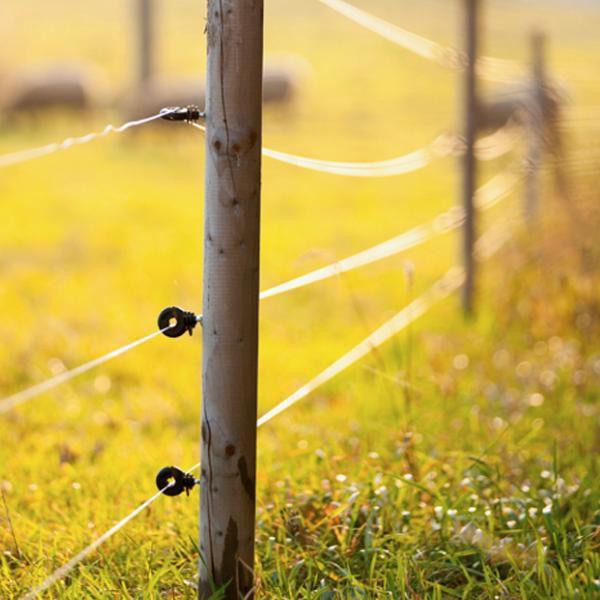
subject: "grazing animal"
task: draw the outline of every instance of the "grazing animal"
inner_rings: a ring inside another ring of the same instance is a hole
[[[157,113],[163,108],[171,106],[197,105],[204,111],[205,97],[203,79],[199,76],[192,76],[173,78],[154,76],[127,98],[124,104],[127,117],[132,119],[146,116]],[[297,61],[281,61],[265,68],[263,83],[263,103],[271,105],[286,105],[290,103],[297,97],[303,73]]]
[[[531,110],[535,97],[535,89],[529,82],[521,85],[514,86],[494,95],[483,101],[478,126],[483,131],[499,129],[510,121],[515,122],[521,125],[526,125],[531,116]],[[555,86],[547,86],[545,90],[544,109],[546,116],[551,119],[556,118],[565,99],[565,93]]]
[[[52,109],[79,111],[89,111],[103,104],[97,79],[91,74],[93,70],[81,66],[69,65],[49,65],[16,73],[7,77],[3,83],[4,90],[0,98],[0,110],[4,115],[11,117],[21,115],[34,115]]]

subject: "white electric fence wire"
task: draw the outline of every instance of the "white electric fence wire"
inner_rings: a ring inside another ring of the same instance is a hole
[[[464,221],[464,211],[458,207],[454,207],[437,216],[428,224],[419,226],[377,245],[351,256],[261,292],[260,297],[263,300],[325,280],[396,255],[411,248],[426,242],[433,237],[456,229],[461,226]],[[477,208],[482,211],[488,210],[511,193],[521,179],[509,170],[496,176],[476,192],[475,200]]]
[[[462,69],[466,63],[463,53],[453,48],[448,47],[406,30],[388,21],[373,15],[343,0],[317,0],[323,4],[346,18],[395,44],[404,48],[428,60],[435,62],[444,67],[454,69]],[[484,57],[479,60],[478,68],[480,76],[492,81],[501,82],[508,82],[522,76],[522,68],[517,64],[511,61],[489,57]]]
[[[51,143],[37,148],[20,151],[0,156],[0,168],[6,167],[25,162],[61,151],[105,137],[112,133],[122,133],[132,128],[146,124],[161,118],[166,114],[170,114],[174,110],[168,110],[158,114],[145,118],[128,122],[119,126],[115,126],[109,123],[101,132],[92,132],[82,136],[76,137],[70,137],[60,142]]]
[[[434,218],[430,224],[418,226],[389,240],[351,256],[268,289],[260,293],[260,299],[265,300],[342,274],[391,257],[425,242],[435,236],[457,229],[464,221],[464,214],[461,208],[454,207]],[[64,372],[31,387],[0,400],[0,414],[3,414],[45,393],[60,385],[128,352],[164,333],[169,326],[121,347],[75,368]],[[521,179],[508,169],[493,178],[476,192],[475,202],[478,209],[483,211],[489,209],[508,195]]]
[[[453,267],[426,292],[381,326],[356,346],[287,398],[263,415],[257,421],[257,429],[263,426],[285,411],[305,398],[318,388],[325,384],[382,345],[428,311],[433,305],[459,288],[464,281],[464,269],[460,267]],[[84,559],[158,499],[169,486],[167,486],[156,493],[53,573],[43,582],[24,596],[22,600],[32,600],[62,579]],[[476,250],[479,259],[491,257],[510,236],[510,231],[504,222],[502,227],[497,226],[491,229],[478,240]],[[186,472],[190,473],[201,467],[199,462]]]
[[[263,147],[262,154],[274,160],[295,166],[315,171],[344,176],[355,177],[387,177],[416,171],[426,166],[437,156],[446,156],[452,153],[452,147],[444,141],[443,136],[429,146],[411,153],[388,160],[373,162],[345,162],[321,160],[287,153]],[[191,122],[192,126],[206,133],[206,127],[201,124]]]
[[[49,379],[22,391],[5,398],[0,401],[0,414],[5,413],[18,406],[64,383],[136,348],[161,335],[171,327],[167,327],[127,344],[104,355],[72,369],[59,374]]]
[[[257,427],[261,427],[309,395],[323,385],[373,351],[425,313],[437,301],[447,296],[461,285],[464,279],[464,272],[462,268],[453,268],[428,291],[422,296],[414,301],[343,356],[279,404],[259,418]]]
[[[171,484],[170,484],[145,501],[125,517],[62,566],[56,570],[46,579],[42,583],[31,590],[21,600],[32,600],[62,579],[74,568],[88,556],[147,508],[156,501]]]
[[[370,162],[351,162],[329,161],[291,154],[263,147],[262,154],[277,161],[309,170],[342,176],[367,178],[396,176],[416,171],[429,165],[434,159],[446,157],[461,152],[464,144],[459,138],[454,136],[442,135],[427,146],[405,155],[382,161]],[[515,145],[516,135],[507,126],[488,136],[477,141],[477,155],[480,160],[493,160],[511,151]],[[192,126],[206,133],[206,127],[201,124],[191,122]]]
[[[257,422],[258,429],[300,401],[382,345],[409,325],[422,316],[436,303],[458,289],[463,284],[465,277],[465,270],[461,267],[453,267],[427,291],[407,306],[356,346],[280,403],[259,418]],[[475,248],[475,254],[478,260],[488,259],[495,254],[512,235],[512,230],[510,226],[515,222],[515,217],[511,216],[492,227],[478,239]]]

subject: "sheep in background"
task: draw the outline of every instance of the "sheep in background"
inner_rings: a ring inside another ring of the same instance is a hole
[[[53,109],[86,112],[106,105],[106,95],[102,92],[101,79],[93,68],[84,65],[64,64],[52,64],[21,71],[6,77],[3,83],[3,90],[0,96],[0,112],[10,118],[22,115],[35,116],[41,112]]]
[[[124,101],[124,107],[127,119],[139,118],[158,113],[162,108],[173,106],[198,105],[203,111],[205,102],[204,85],[203,77],[199,75],[173,78],[156,76],[149,79]],[[268,105],[287,105],[293,102],[297,96],[302,82],[307,71],[306,65],[300,60],[288,60],[275,61],[265,68],[263,84],[263,102]]]
[[[524,82],[490,94],[482,101],[482,108],[478,125],[481,131],[489,131],[498,129],[511,121],[525,126],[531,117],[532,106],[535,101],[535,86],[529,82]],[[545,87],[544,106],[544,111],[547,118],[552,119],[557,118],[562,105],[565,103],[567,95],[557,84]]]

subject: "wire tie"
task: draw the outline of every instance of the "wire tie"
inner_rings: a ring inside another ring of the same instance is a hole
[[[205,113],[201,111],[199,107],[194,105],[190,105],[183,107],[171,107],[163,108],[160,112],[161,118],[170,121],[181,121],[190,123],[198,121],[205,118]]]
[[[159,328],[166,337],[176,338],[182,336],[186,331],[191,335],[197,323],[202,321],[195,313],[187,311],[175,306],[164,309],[159,315],[157,322]]]
[[[200,480],[196,479],[192,474],[184,472],[183,470],[175,466],[167,466],[160,470],[156,477],[156,484],[158,489],[165,495],[173,497],[179,495],[185,491],[188,496],[191,489],[196,485],[200,485]]]

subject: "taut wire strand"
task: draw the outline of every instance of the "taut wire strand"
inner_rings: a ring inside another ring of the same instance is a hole
[[[280,162],[309,170],[347,177],[389,177],[413,172],[428,166],[434,159],[447,157],[461,151],[461,139],[455,136],[442,135],[426,146],[410,153],[387,160],[371,162],[351,162],[331,161],[296,155],[263,147],[262,151],[263,155]],[[509,152],[514,148],[516,136],[509,130],[509,126],[505,126],[494,133],[478,140],[476,148],[479,160],[493,160]],[[193,122],[188,123],[201,131],[206,132],[205,125]]]
[[[32,600],[62,579],[74,568],[88,556],[147,508],[156,501],[171,484],[159,491],[145,501],[139,506],[102,535],[95,540],[66,563],[56,570],[39,585],[29,591],[26,595],[22,597],[22,600]]]
[[[14,408],[68,381],[97,367],[140,346],[164,333],[169,327],[152,333],[137,340],[120,347],[102,356],[90,361],[70,370],[64,372],[42,382],[17,393],[0,400],[0,414],[5,413]]]
[[[428,224],[421,225],[379,244],[353,255],[263,291],[259,298],[263,300],[307,286],[391,257],[426,242],[433,237],[459,228],[464,220],[464,213],[460,207],[454,207],[438,215]],[[520,181],[520,177],[507,170],[496,176],[478,190],[476,194],[476,206],[481,210],[487,210],[506,197]]]
[[[438,43],[404,29],[381,18],[373,15],[343,0],[317,0],[334,11],[375,34],[424,58],[447,68],[456,69],[463,69],[465,62],[462,53],[455,49]],[[481,76],[491,81],[502,82],[509,82],[523,75],[523,70],[517,63],[507,60],[490,57],[483,57],[479,60],[478,69]]]
[[[146,118],[131,121],[119,126],[108,124],[101,132],[92,132],[82,136],[76,137],[70,137],[60,142],[51,143],[43,146],[32,149],[14,152],[0,156],[0,168],[14,165],[25,162],[71,148],[77,145],[81,145],[107,136],[112,133],[122,133],[129,129],[143,125],[159,119],[173,111],[169,110]]]
[[[458,289],[464,281],[464,269],[460,267],[453,267],[430,288],[362,341],[356,346],[325,369],[315,377],[273,408],[261,416],[256,423],[258,429],[305,398],[318,388],[331,380],[339,374],[379,347],[427,312],[432,306]],[[482,260],[490,258],[499,250],[510,237],[512,233],[509,226],[513,223],[511,218],[494,226],[481,236],[476,244],[475,250],[477,259]]]
[[[261,427],[286,410],[305,398],[315,390],[323,385],[370,353],[424,314],[437,301],[445,297],[460,286],[464,278],[463,268],[454,267],[427,292],[422,296],[411,303],[352,349],[283,401],[259,418],[257,427]]]

